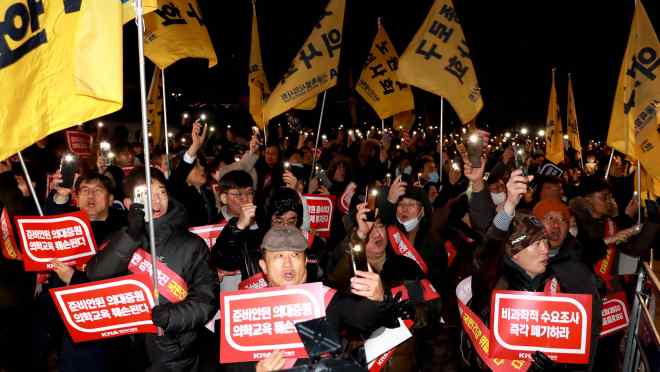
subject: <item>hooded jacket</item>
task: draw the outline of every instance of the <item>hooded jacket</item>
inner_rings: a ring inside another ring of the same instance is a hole
[[[165,216],[154,220],[155,238],[158,259],[181,277],[188,286],[188,295],[182,302],[170,303],[165,297],[159,296],[160,312],[165,324],[163,336],[149,334],[135,336],[143,342],[151,365],[149,370],[158,371],[197,371],[199,360],[196,342],[203,327],[214,315],[218,309],[219,297],[219,288],[216,274],[211,268],[208,262],[209,258],[208,248],[203,240],[185,229],[186,216],[182,205],[174,199],[169,199],[169,211]],[[128,265],[133,254],[141,246],[149,253],[149,241],[146,231],[139,241],[134,240],[123,228],[111,236],[108,246],[90,260],[87,269],[87,276],[92,280],[100,280],[128,274]]]

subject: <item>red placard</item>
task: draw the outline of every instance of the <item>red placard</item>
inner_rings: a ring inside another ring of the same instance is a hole
[[[1,232],[0,241],[0,246],[2,249],[3,256],[7,259],[14,260],[22,260],[22,255],[20,251],[17,246],[14,236],[14,234],[10,219],[6,208],[3,208],[0,217],[0,234]]]
[[[92,136],[83,132],[77,131],[69,130],[65,132],[67,145],[70,151],[75,154],[82,157],[91,156],[93,152],[92,150],[93,138]]]
[[[220,234],[224,228],[227,222],[223,221],[222,223],[218,224],[214,224],[189,228],[189,231],[197,235],[203,239],[206,243],[209,249],[211,249],[215,243]]]
[[[590,350],[592,297],[588,295],[575,295],[571,294],[547,295],[541,292],[499,291],[493,292],[491,304],[491,343],[490,356],[508,359],[531,359],[531,354],[537,350],[546,354],[553,360],[560,363],[572,363],[581,364],[588,363]]]
[[[310,229],[316,231],[320,237],[324,237],[326,238],[330,236],[330,230],[332,222],[333,208],[335,199],[335,195],[304,195],[308,208],[310,219]]]
[[[155,305],[148,277],[136,274],[116,278],[77,285],[50,289],[50,293],[56,307],[74,342],[78,342],[108,338],[138,333],[156,333],[156,326],[152,323],[151,310]]]
[[[310,283],[296,286],[233,291],[224,292],[220,294],[221,311],[221,328],[220,363],[230,363],[261,360],[269,356],[273,350],[282,350],[286,358],[306,358],[307,354],[295,328],[294,323],[325,316],[324,289],[321,283]]]
[[[602,311],[602,326],[600,336],[604,336],[627,328],[629,323],[629,319],[625,292],[621,291],[612,294],[608,294],[606,298],[603,298]]]
[[[49,216],[16,216],[15,221],[22,249],[24,266],[26,271],[44,271],[52,269],[51,259],[57,259],[70,265],[77,265],[86,263],[96,252],[96,246],[89,220],[85,212],[80,211],[71,213]]]

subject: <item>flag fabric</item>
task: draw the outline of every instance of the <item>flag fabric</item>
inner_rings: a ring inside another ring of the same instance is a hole
[[[580,139],[579,135],[579,131],[576,111],[574,95],[572,85],[571,75],[569,73],[568,86],[568,101],[567,106],[568,116],[567,114],[568,119],[567,126],[568,142],[572,148],[578,152],[582,151]]]
[[[396,130],[406,129],[406,133],[411,128],[415,121],[415,113],[414,110],[405,111],[397,113],[393,117],[393,128]]]
[[[652,177],[646,170],[642,165],[640,178],[641,182],[641,200],[645,200],[649,199],[655,201],[660,195],[660,178],[656,177]],[[638,181],[637,175],[634,175],[635,190],[639,190]]]
[[[312,110],[316,107],[318,99],[318,95],[316,95],[304,101],[298,105],[294,107],[295,109],[302,110]]]
[[[144,51],[146,56],[160,68],[164,69],[179,60],[185,58],[199,58],[208,59],[208,68],[217,65],[217,57],[203,19],[195,0],[169,0],[160,5],[158,9],[145,16]]]
[[[379,22],[377,33],[355,89],[376,112],[381,120],[400,112],[414,110],[414,101],[411,89],[407,84],[400,83],[397,79],[396,72],[398,68],[399,58],[397,53],[383,26]]]
[[[553,69],[552,76],[552,83],[548,108],[545,133],[546,147],[546,152],[545,157],[554,163],[557,164],[564,160],[563,132],[560,111],[557,99],[557,96],[555,84],[555,69]]]
[[[263,109],[264,120],[268,120],[298,106],[311,98],[336,85],[338,74],[338,68],[343,35],[343,22],[346,0],[330,0],[318,22],[290,65],[283,78],[270,96]]]
[[[155,144],[159,144],[161,141],[161,136],[164,118],[163,113],[163,95],[162,74],[160,69],[156,67],[152,78],[148,93],[147,108],[148,128],[151,140]]]
[[[10,34],[0,33],[0,81],[4,89],[0,90],[0,129],[3,139],[0,149],[0,161],[7,158],[50,134],[119,110],[123,104],[122,3],[117,1],[47,1],[39,2],[7,1],[0,2],[0,14],[4,19],[21,22],[22,26]]]
[[[270,93],[269,85],[265,73],[261,56],[260,43],[256,10],[254,1],[252,5],[253,10],[251,36],[251,45],[249,67],[248,85],[249,89],[249,111],[258,127],[263,129],[267,122],[263,120],[262,110],[263,105]]]
[[[451,0],[435,0],[433,5],[424,22],[400,58],[397,75],[400,82],[409,84],[443,97],[447,99],[464,124],[473,120],[483,107],[483,103],[476,75],[459,19]]]
[[[660,101],[660,80],[656,69],[660,64],[660,43],[641,1],[639,1],[636,7],[626,50],[620,70],[607,139],[607,144],[619,151],[635,159],[639,159],[643,166],[652,177],[660,177],[660,143],[660,135],[656,126],[657,105]]]
[[[122,2],[122,19],[124,24],[134,19],[135,17],[135,0],[117,0]],[[155,11],[158,7],[157,0],[142,0],[143,15]]]

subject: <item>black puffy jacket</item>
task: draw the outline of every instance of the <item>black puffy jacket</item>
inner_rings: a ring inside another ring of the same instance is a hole
[[[169,199],[170,208],[166,215],[154,221],[155,237],[158,258],[185,281],[188,287],[188,295],[183,301],[173,304],[163,297],[158,298],[165,314],[163,318],[168,319],[164,328],[165,335],[159,337],[151,334],[139,336],[144,342],[150,365],[150,370],[159,371],[196,371],[199,363],[198,347],[197,343],[199,334],[218,309],[219,303],[219,287],[216,273],[211,269],[207,247],[203,240],[185,229],[185,214],[182,205],[173,199]],[[141,247],[150,252],[149,241],[146,231],[140,241],[133,240],[123,229],[110,237],[110,242],[106,248],[91,259],[87,268],[87,274],[90,280],[99,280],[128,274],[128,264],[134,252]]]

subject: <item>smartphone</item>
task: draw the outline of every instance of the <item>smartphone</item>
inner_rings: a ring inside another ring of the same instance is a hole
[[[391,186],[392,179],[391,178],[391,173],[387,173],[385,177],[385,183],[387,187]]]
[[[468,133],[465,142],[467,144],[466,148],[471,165],[474,168],[481,168],[481,158],[483,147],[483,140],[477,130],[472,132]]]
[[[351,247],[351,256],[353,269],[353,273],[355,276],[356,271],[361,271],[368,272],[368,265],[365,248],[360,244],[356,244]]]
[[[377,188],[372,188],[371,190],[367,189],[367,206],[370,211],[366,213],[367,221],[371,222],[375,221],[378,214],[376,206],[376,201],[379,193]]]
[[[406,173],[402,173],[401,176],[401,181],[406,183],[409,187],[410,186],[412,185],[411,180],[412,182],[412,177],[411,175]]]
[[[317,176],[319,180],[320,183],[327,188],[330,189],[333,185],[324,169],[319,169],[317,172]]]
[[[513,146],[514,154],[515,167],[519,169],[522,169],[522,175],[524,176],[528,176],[528,169],[526,163],[526,153],[523,147],[523,146]]]
[[[76,170],[77,170],[77,162],[75,156],[70,154],[63,155],[61,162],[60,169],[62,176],[62,181],[59,187],[68,188],[72,188],[74,183]]]
[[[136,204],[140,204],[144,207],[145,213],[145,221],[148,221],[148,217],[146,211],[148,190],[146,184],[145,185],[141,185],[137,186],[133,189],[133,203]]]
[[[203,114],[200,114],[199,119],[200,119],[200,123],[205,124],[206,124],[207,116],[205,113],[201,113]]]
[[[285,171],[290,170],[290,164],[288,161],[283,163],[283,167]]]

